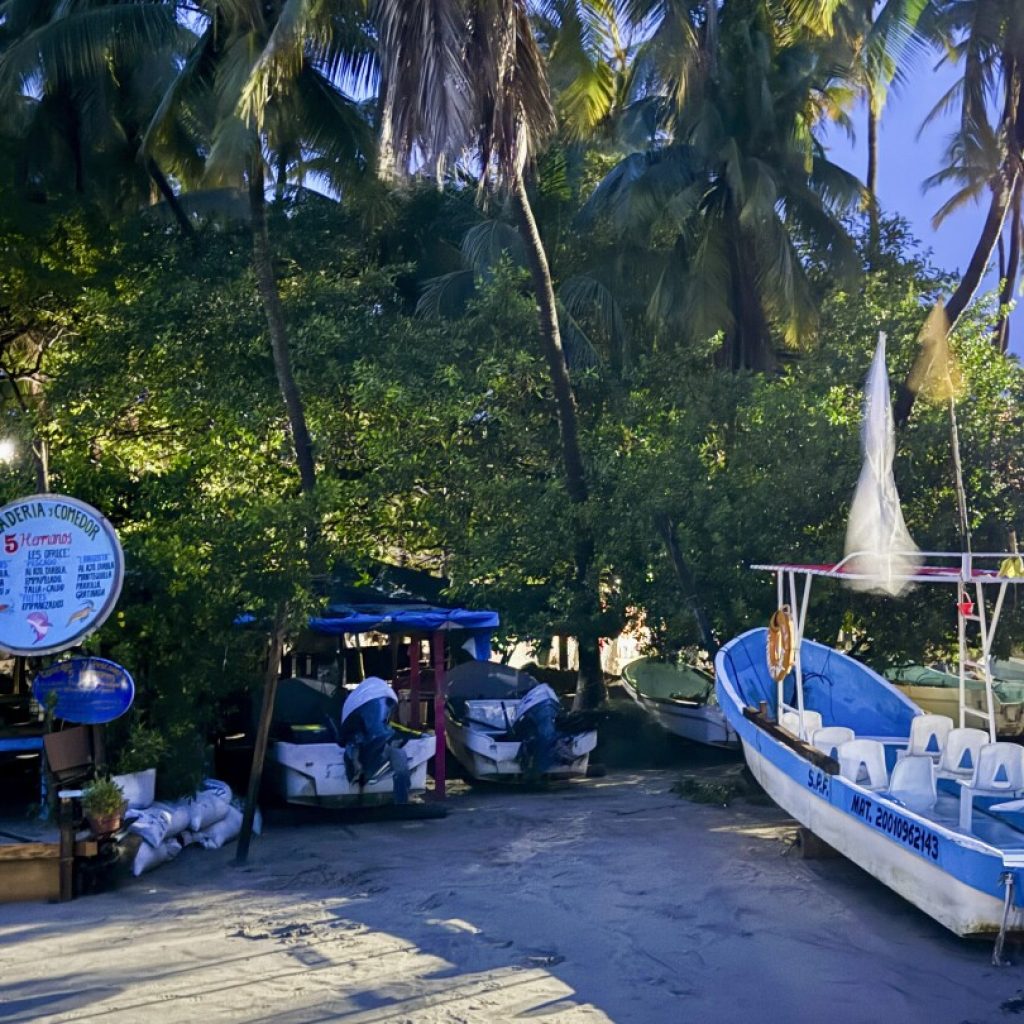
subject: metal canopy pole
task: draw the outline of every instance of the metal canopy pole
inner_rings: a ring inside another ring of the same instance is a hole
[[[432,638],[434,669],[434,706],[435,758],[434,772],[435,778],[435,795],[437,799],[445,800],[446,780],[446,760],[444,698],[445,658],[444,635],[443,631],[435,631]]]
[[[418,637],[410,638],[409,651],[410,681],[410,725],[414,728],[419,728],[421,721],[420,694],[420,667],[421,643]]]

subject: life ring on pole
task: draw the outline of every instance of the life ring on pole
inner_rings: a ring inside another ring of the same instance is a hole
[[[789,605],[783,605],[774,612],[769,621],[767,639],[767,660],[770,674],[775,682],[780,682],[785,679],[795,664],[795,623]]]

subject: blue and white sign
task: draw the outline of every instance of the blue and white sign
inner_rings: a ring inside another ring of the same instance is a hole
[[[70,497],[43,493],[0,507],[0,647],[14,654],[28,656],[55,653],[77,645],[106,620],[118,600],[123,580],[124,564],[122,547],[110,523],[91,506]]]
[[[134,682],[128,671],[115,662],[96,657],[86,657],[57,662],[37,675],[32,687],[35,700],[45,706],[51,694],[56,694],[55,715],[63,720],[80,724],[101,724],[114,720],[128,710],[134,700],[135,690]]]

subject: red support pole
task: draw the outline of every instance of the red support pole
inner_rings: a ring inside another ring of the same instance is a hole
[[[414,638],[410,641],[409,650],[410,684],[410,723],[413,728],[419,728],[421,723],[420,690],[420,666],[421,644],[419,638]]]
[[[443,800],[445,797],[446,768],[445,761],[446,750],[445,741],[444,694],[445,661],[444,632],[438,631],[433,634],[432,642],[434,667],[434,725],[436,742],[434,774],[435,782],[435,798]]]

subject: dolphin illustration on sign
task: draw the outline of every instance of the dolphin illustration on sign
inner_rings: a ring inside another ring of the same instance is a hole
[[[26,620],[34,632],[35,636],[34,643],[38,643],[43,640],[53,625],[49,620],[45,612],[33,612],[28,615]]]

